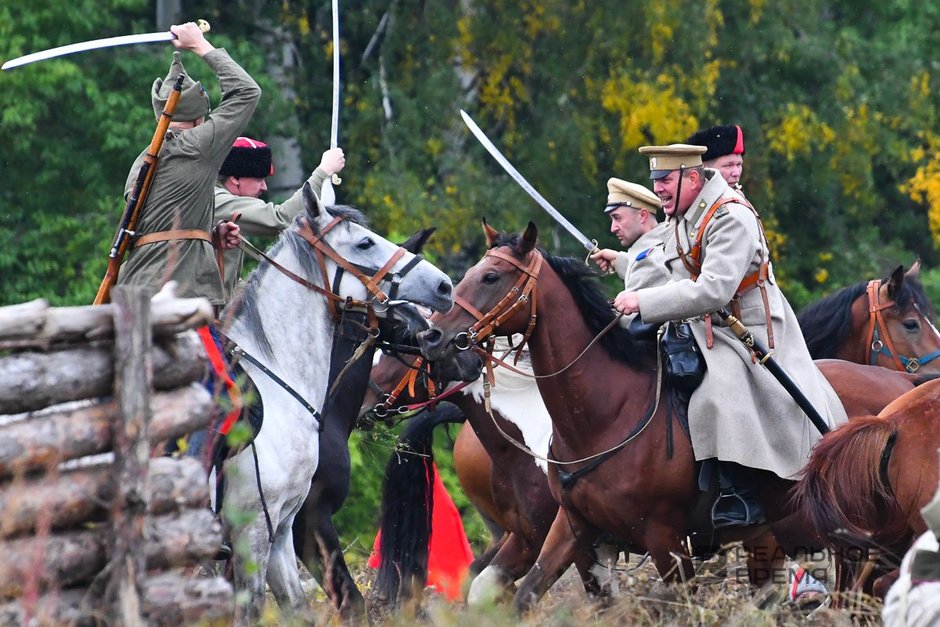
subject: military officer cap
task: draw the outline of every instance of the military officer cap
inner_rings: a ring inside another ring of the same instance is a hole
[[[667,176],[670,172],[681,168],[688,169],[703,166],[702,155],[707,149],[703,146],[684,144],[672,144],[665,146],[644,146],[639,148],[639,152],[649,157],[650,167],[650,179],[655,180]]]
[[[718,125],[701,130],[690,136],[686,143],[694,145],[706,146],[707,150],[702,156],[703,162],[708,162],[723,156],[734,154],[745,155],[745,147],[742,128],[736,125]]]
[[[201,82],[195,82],[187,74],[182,84],[182,90],[172,118],[179,121],[191,121],[208,116],[209,110],[209,98]],[[176,81],[181,73],[185,75],[185,70],[181,61],[180,51],[176,51],[167,75],[165,79],[156,79],[152,86],[152,104],[156,118],[159,119]]]
[[[645,209],[655,214],[661,209],[661,200],[646,187],[616,178],[610,178],[607,183],[608,197],[605,213],[609,213],[619,207],[624,206],[640,209]]]

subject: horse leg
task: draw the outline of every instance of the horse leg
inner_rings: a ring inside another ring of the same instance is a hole
[[[768,530],[757,535],[744,539],[742,543],[747,553],[747,570],[749,583],[755,587],[760,588],[769,583],[786,583],[785,570],[785,554],[771,531]]]
[[[259,563],[259,571],[266,572],[268,584],[280,608],[293,612],[305,606],[305,599],[298,572],[291,528],[294,516],[290,516],[288,520],[284,521],[276,530],[273,544],[271,545],[270,554],[266,569],[262,569]]]
[[[587,594],[600,600],[605,606],[610,604],[612,600],[620,595],[619,582],[614,570],[620,556],[620,550],[618,546],[613,544],[601,543],[591,551],[581,550],[575,564],[581,575],[582,583]]]
[[[492,603],[501,599],[508,591],[515,581],[527,573],[537,557],[537,553],[520,535],[510,532],[491,562],[472,580],[468,593],[467,602],[469,606],[477,606]]]
[[[663,525],[662,523],[650,522],[642,544],[647,547],[648,552],[664,583],[688,583],[694,576],[694,567],[690,556],[684,542],[685,535],[684,531]]]
[[[576,514],[559,507],[558,511],[535,563],[526,575],[515,596],[513,604],[517,612],[524,613],[530,610],[544,594],[575,560],[583,545],[589,545],[595,540],[597,532],[589,529]]]
[[[332,517],[327,510],[322,510],[316,514],[315,540],[319,549],[319,555],[323,568],[323,582],[324,588],[339,612],[342,619],[347,622],[357,622],[365,617],[366,613],[365,601],[354,581],[345,562],[337,531],[332,521]]]
[[[236,594],[247,590],[248,596],[246,601],[236,603],[236,625],[256,625],[260,619],[265,597],[265,576],[271,548],[267,530],[263,522],[256,521],[250,525],[243,528],[233,538],[233,546],[237,547],[233,560],[233,573]],[[247,539],[247,553],[240,550],[239,536]]]

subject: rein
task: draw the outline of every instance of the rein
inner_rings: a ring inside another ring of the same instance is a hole
[[[556,372],[544,375],[536,375],[524,372],[493,356],[492,347],[484,348],[480,345],[495,335],[495,329],[515,314],[516,310],[531,301],[529,321],[521,342],[513,350],[517,353],[512,363],[517,364],[523,348],[529,341],[537,320],[537,296],[538,276],[543,260],[542,255],[536,251],[531,251],[532,260],[525,266],[513,257],[494,249],[490,249],[484,255],[505,260],[521,271],[520,276],[504,297],[485,314],[457,294],[455,296],[455,305],[459,306],[476,319],[476,323],[463,332],[456,334],[451,340],[456,348],[462,351],[472,349],[482,357],[487,366],[488,379],[492,383],[492,371],[493,363],[503,366],[517,374],[535,379],[551,378],[565,372],[584,356],[603,336],[619,322],[623,314],[618,314],[604,329],[600,331],[574,360]]]
[[[393,389],[391,393],[383,393],[370,377],[370,381],[384,398],[372,408],[372,413],[381,420],[385,420],[390,414],[403,415],[422,409],[429,408],[433,409],[436,404],[466,388],[471,382],[462,382],[437,395],[434,381],[430,373],[430,365],[420,356],[409,366],[409,371]],[[401,393],[407,388],[410,396],[414,397],[416,384],[418,376],[423,373],[426,377],[426,387],[429,394],[429,400],[421,402],[393,407]]]
[[[573,480],[595,468],[640,435],[650,424],[659,407],[662,388],[661,354],[657,350],[656,392],[646,414],[623,440],[609,449],[576,460],[559,460],[540,455],[502,429],[492,412],[490,397],[491,387],[495,382],[493,372],[494,364],[504,367],[517,374],[534,379],[544,379],[554,377],[566,371],[585,355],[604,335],[620,321],[622,314],[617,315],[591,341],[572,362],[555,372],[545,375],[537,375],[524,372],[503,361],[509,352],[516,351],[515,363],[517,363],[523,347],[528,341],[534,329],[537,317],[537,283],[543,257],[538,251],[531,251],[532,260],[526,266],[513,257],[491,248],[485,255],[502,259],[509,262],[521,271],[520,276],[504,297],[486,313],[482,313],[460,296],[455,296],[455,303],[476,318],[477,322],[466,331],[456,334],[452,340],[458,350],[474,349],[484,360],[487,372],[484,382],[484,406],[499,434],[514,446],[535,459],[559,466],[593,461],[593,463],[572,473],[564,473],[568,480],[562,479],[563,486],[569,485]],[[522,341],[500,358],[493,356],[493,342],[486,342],[486,348],[480,344],[491,339],[496,329],[530,299],[531,305],[529,322]]]
[[[896,305],[895,301],[880,302],[880,293],[881,281],[876,279],[869,282],[867,288],[869,315],[869,320],[866,345],[866,362],[872,365],[877,365],[879,355],[884,355],[891,358],[897,370],[914,374],[924,365],[940,357],[940,349],[919,357],[907,357],[897,352],[887,330],[882,311]]]

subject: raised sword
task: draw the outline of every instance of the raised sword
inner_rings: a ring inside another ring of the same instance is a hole
[[[589,239],[582,233],[542,196],[516,169],[496,147],[480,128],[464,110],[459,110],[464,122],[478,140],[490,154],[503,168],[539,205],[545,211],[583,246],[590,254],[599,251],[596,240]]]
[[[171,31],[160,32],[137,34],[105,38],[61,46],[25,55],[5,62],[0,69],[6,70],[32,63],[85,51],[125,45],[171,41],[177,38]],[[203,32],[207,32],[211,29],[209,23],[201,19],[196,22]]]
[[[330,149],[338,147],[339,106],[340,102],[340,50],[339,27],[339,13],[338,0],[332,0],[331,6],[332,10],[332,36],[333,60],[332,71],[333,75],[330,138]],[[325,180],[321,187],[320,197],[325,205],[335,204],[336,198],[333,185],[340,185],[343,180],[334,172],[329,179]]]

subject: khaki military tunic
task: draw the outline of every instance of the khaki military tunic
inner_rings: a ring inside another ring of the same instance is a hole
[[[241,214],[238,223],[243,234],[247,236],[275,236],[290,225],[294,219],[304,211],[303,194],[302,187],[283,203],[277,204],[256,198],[235,195],[217,181],[214,191],[216,220],[230,221],[237,212]],[[243,250],[236,248],[224,251],[224,295],[226,302],[230,299],[240,275],[244,257]],[[328,176],[326,172],[318,167],[307,180],[316,196]]]
[[[665,223],[661,223],[642,235],[624,252],[618,252],[613,264],[613,268],[620,277],[624,279],[625,291],[635,291],[643,287],[660,285],[670,280],[670,274],[664,263],[664,255],[663,240],[666,236]]]
[[[706,349],[706,326],[702,316],[728,305],[743,278],[758,270],[765,249],[756,217],[747,206],[734,202],[720,207],[707,225],[703,240],[699,280],[693,282],[676,249],[676,228],[671,221],[664,240],[664,260],[673,280],[667,284],[638,290],[639,312],[645,322],[692,319],[693,334],[706,359],[707,371],[701,386],[693,393],[688,411],[695,459],[715,458],[770,471],[785,479],[793,479],[807,459],[811,449],[821,436],[796,403],[763,365],[753,363],[750,353],[730,330],[721,326],[716,315],[713,321],[714,348]],[[791,307],[776,284],[771,269],[766,288],[774,332],[775,348],[774,357],[831,427],[848,420],[841,403],[812,360]],[[679,219],[678,236],[687,255],[706,211],[719,199],[733,194],[717,170],[705,169],[707,183],[686,214]],[[763,344],[768,345],[767,322],[760,290],[754,288],[740,299],[741,320]]]
[[[168,131],[148,199],[142,211],[137,228],[138,235],[181,229],[211,230],[213,226],[213,185],[218,176],[218,171],[234,141],[242,132],[252,115],[261,95],[261,90],[252,78],[221,48],[207,53],[203,58],[219,79],[222,95],[220,104],[203,124],[189,129]],[[131,250],[119,274],[118,284],[145,286],[157,291],[166,280],[175,280],[179,285],[177,294],[182,297],[206,297],[215,305],[223,305],[223,288],[212,244],[202,240],[175,240],[145,245]],[[144,158],[143,152],[131,168],[125,187],[125,197],[131,192]]]

